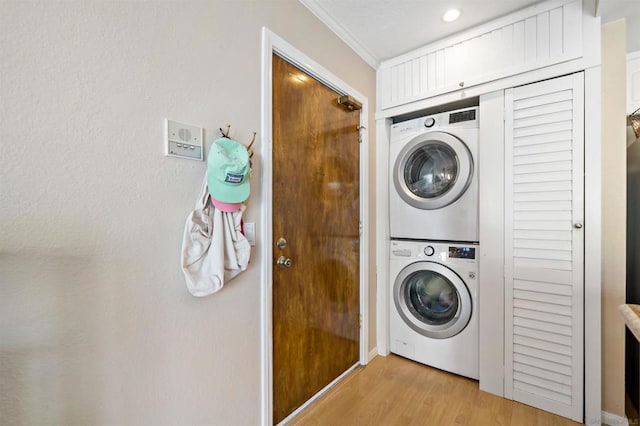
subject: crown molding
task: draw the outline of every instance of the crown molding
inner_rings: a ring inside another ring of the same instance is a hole
[[[380,61],[357,41],[353,37],[349,32],[349,31],[335,21],[320,4],[317,0],[299,0],[304,6],[334,33],[368,64],[376,71]]]

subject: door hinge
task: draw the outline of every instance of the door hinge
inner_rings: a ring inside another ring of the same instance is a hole
[[[363,222],[359,221],[359,235],[361,236],[363,233],[363,228],[362,223]]]
[[[362,328],[363,318],[361,314],[359,316],[359,328]]]
[[[359,143],[361,143],[363,142],[362,131],[367,129],[366,128],[365,126],[358,125],[357,127],[358,133],[358,137]]]

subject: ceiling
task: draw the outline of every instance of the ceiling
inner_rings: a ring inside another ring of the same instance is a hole
[[[401,54],[459,32],[539,2],[539,0],[299,0],[308,8],[362,57],[368,63],[375,69],[381,61]],[[586,0],[585,4],[593,9],[589,13],[596,14],[596,4],[603,23],[623,18],[627,18],[627,52],[640,50],[640,0]],[[458,20],[447,24],[441,18],[447,9],[454,6],[462,10],[462,15]]]

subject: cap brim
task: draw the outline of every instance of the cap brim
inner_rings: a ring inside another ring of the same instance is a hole
[[[215,208],[223,212],[234,212],[240,210],[243,204],[241,203],[227,203],[216,200],[212,195],[211,200],[211,201]]]

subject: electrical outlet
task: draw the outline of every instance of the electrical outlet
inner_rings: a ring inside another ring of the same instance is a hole
[[[244,228],[245,236],[249,242],[251,246],[255,246],[256,244],[255,227],[255,223],[251,222],[247,222],[249,223],[244,223]]]
[[[181,158],[203,161],[203,128],[174,121],[165,118],[165,155]]]

